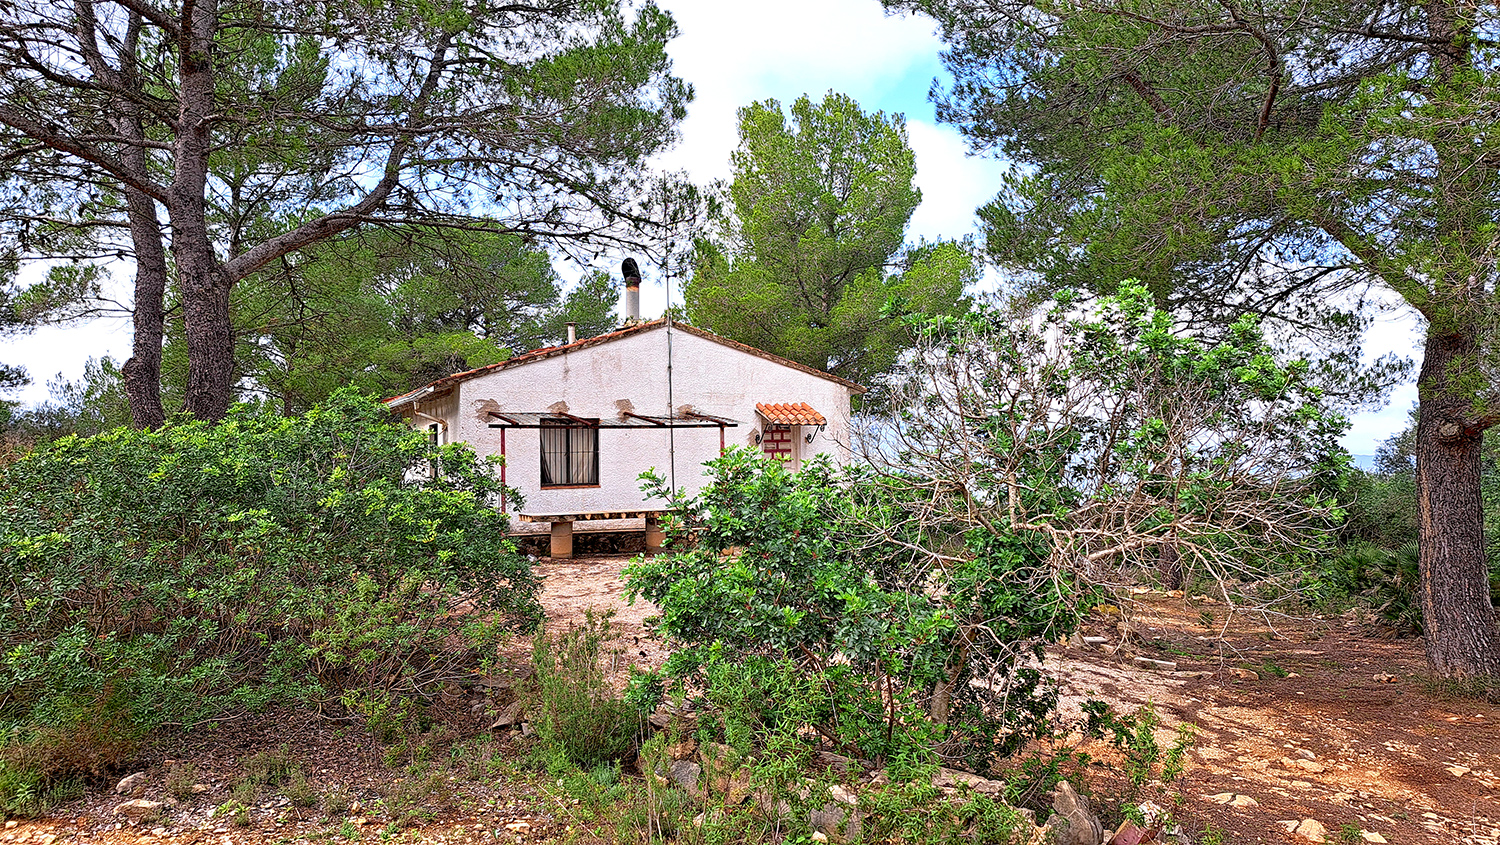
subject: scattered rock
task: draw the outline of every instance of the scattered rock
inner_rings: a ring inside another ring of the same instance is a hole
[[[1245,808],[1259,806],[1259,802],[1247,795],[1225,792],[1210,796],[1203,796],[1208,800],[1216,804],[1230,806],[1238,808]]]
[[[675,760],[669,765],[667,773],[667,779],[686,791],[695,798],[702,797],[704,793],[700,785],[700,780],[702,769],[698,764],[687,760]]]
[[[1002,782],[989,780],[980,776],[964,771],[940,767],[938,773],[933,777],[932,785],[941,789],[955,789],[961,785],[965,785],[977,792],[988,795],[997,795],[1003,793],[1006,785]]]
[[[1103,845],[1103,829],[1097,817],[1092,814],[1087,799],[1077,794],[1070,783],[1064,780],[1059,783],[1054,794],[1053,809],[1057,815],[1049,819],[1046,826],[1053,842],[1057,845]]]
[[[816,768],[825,770],[830,769],[841,774],[854,770],[859,770],[864,767],[858,761],[832,752],[820,750],[814,754],[812,762]]]
[[[1178,664],[1174,661],[1159,660],[1141,656],[1134,657],[1134,663],[1145,668],[1163,671],[1175,671]]]
[[[698,749],[698,758],[702,765],[706,788],[724,796],[729,806],[738,804],[751,794],[750,772],[741,764],[741,755],[732,747],[718,743],[705,743]]]
[[[1285,760],[1282,762],[1289,768],[1297,768],[1312,773],[1321,773],[1327,770],[1325,765],[1311,760],[1303,759]]]
[[[210,788],[208,785],[200,783],[196,783],[191,786],[191,794],[201,794],[209,792]]]
[[[1109,840],[1110,845],[1140,845],[1148,840],[1149,832],[1142,829],[1129,819],[1124,819]]]
[[[122,795],[132,795],[138,797],[145,792],[148,777],[146,772],[136,772],[119,781],[115,789],[116,793]]]
[[[1313,842],[1323,843],[1327,841],[1327,828],[1316,819],[1306,818],[1295,824],[1291,831],[1294,835]]]
[[[1236,667],[1231,667],[1225,670],[1227,674],[1236,679],[1256,681],[1260,680],[1259,674],[1252,670]]]
[[[1374,843],[1377,845],[1383,845],[1388,842],[1382,835],[1376,832],[1362,830],[1360,834],[1361,838],[1367,842]]]
[[[674,760],[690,760],[695,754],[698,747],[698,742],[690,737],[679,742],[666,746],[664,750],[668,758]]]
[[[134,799],[117,805],[113,809],[113,814],[123,816],[128,820],[134,823],[149,819],[153,819],[160,815],[166,805],[162,802],[153,801],[142,799]]]
[[[1447,771],[1455,777],[1461,777],[1469,773],[1472,770],[1468,767],[1459,765],[1448,766]]]
[[[515,820],[504,825],[504,829],[517,833],[523,833],[528,831],[532,828],[529,822],[522,820]]]
[[[1395,683],[1397,680],[1396,676],[1386,673],[1381,673],[1373,676],[1372,680],[1378,683]]]
[[[1109,641],[1109,637],[1099,636],[1082,636],[1082,642],[1087,645],[1101,645],[1105,644]]]
[[[1306,749],[1299,748],[1294,751],[1295,755],[1305,760],[1317,760],[1316,755],[1312,752]]]
[[[695,713],[685,707],[679,710],[668,704],[664,703],[651,713],[648,720],[653,726],[661,730],[666,730],[676,725],[692,722],[695,718]]]
[[[813,830],[821,833],[826,837],[826,841],[841,843],[860,838],[862,817],[851,804],[835,800],[820,810],[813,810],[809,816],[809,825]]]
[[[495,730],[522,724],[525,709],[524,702],[518,699],[503,709],[489,728]]]
[[[38,845],[51,845],[57,839],[57,835],[52,833],[46,833],[37,838]]]
[[[17,820],[11,819],[5,821],[4,828],[7,830],[11,830],[17,827],[19,823]]]

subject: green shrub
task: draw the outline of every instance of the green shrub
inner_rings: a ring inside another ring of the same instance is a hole
[[[1352,598],[1357,597],[1365,601],[1379,618],[1398,636],[1414,636],[1421,633],[1423,620],[1418,589],[1419,577],[1417,544],[1412,542],[1391,551],[1366,542],[1346,547],[1333,557],[1325,567],[1324,579],[1337,590]]]
[[[878,760],[920,748],[964,758],[977,769],[1049,730],[1055,695],[1035,669],[1016,667],[1016,660],[1074,629],[1088,594],[1064,574],[1035,590],[1027,576],[1045,563],[1045,550],[1026,539],[978,531],[947,540],[954,554],[942,557],[911,553],[912,537],[870,542],[865,526],[907,491],[873,478],[837,478],[825,460],[810,461],[795,475],[778,462],[741,449],[706,464],[712,481],[696,499],[673,498],[697,542],[690,548],[633,563],[626,571],[627,589],[661,608],[660,628],[676,649],[663,669],[677,683],[691,679],[731,729],[735,718],[750,725],[749,732],[784,721],[791,712],[836,745]],[[647,475],[645,488],[651,496],[671,496],[658,477]],[[748,689],[720,688],[727,678]],[[646,678],[640,688],[661,689]]]
[[[117,762],[134,740],[163,725],[184,725],[268,703],[334,702],[344,691],[370,689],[405,697],[482,664],[509,631],[528,628],[538,619],[537,585],[526,560],[505,540],[507,518],[489,505],[501,490],[489,465],[462,445],[433,448],[421,434],[390,420],[384,406],[346,391],[301,417],[285,418],[241,407],[219,424],[180,420],[155,431],[118,430],[87,438],[65,437],[0,468],[0,575],[7,586],[0,601],[0,720],[6,761],[28,757],[45,779]],[[69,750],[67,739],[80,730],[100,740],[90,748]]]
[[[572,625],[556,636],[542,632],[536,636],[532,650],[537,685],[530,712],[539,740],[546,749],[554,750],[573,763],[589,769],[624,757],[631,749],[640,728],[640,713],[612,690],[602,665],[612,639],[611,622],[612,612],[601,614],[588,610],[582,625]]]

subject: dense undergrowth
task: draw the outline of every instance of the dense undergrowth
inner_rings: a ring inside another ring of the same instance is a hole
[[[299,418],[241,409],[219,424],[178,421],[152,432],[121,429],[87,438],[66,437],[15,459],[0,477],[0,800],[0,811],[32,811],[69,779],[115,766],[146,736],[163,727],[180,729],[277,704],[343,706],[379,719],[418,710],[442,681],[483,668],[503,638],[538,621],[537,579],[506,539],[506,517],[489,504],[500,490],[489,466],[462,444],[433,448],[421,434],[390,420],[382,405],[346,392]]]

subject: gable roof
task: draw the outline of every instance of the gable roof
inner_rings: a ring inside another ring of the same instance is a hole
[[[618,340],[667,326],[667,318],[662,317],[563,345],[541,348],[523,353],[497,363],[445,376],[412,391],[383,400],[388,407],[396,408],[432,394],[445,391],[457,384],[477,377]],[[683,323],[671,323],[672,328],[768,361],[840,384],[855,393],[866,393],[866,388],[854,382],[817,369]]]

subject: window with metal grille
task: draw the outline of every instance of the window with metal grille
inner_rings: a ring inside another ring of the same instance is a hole
[[[540,431],[541,451],[541,487],[599,486],[598,428],[567,419],[543,419]]]

